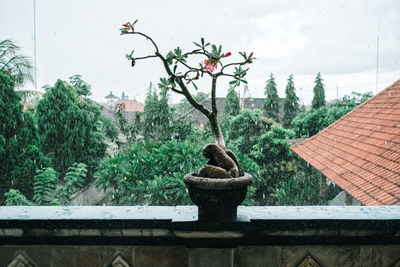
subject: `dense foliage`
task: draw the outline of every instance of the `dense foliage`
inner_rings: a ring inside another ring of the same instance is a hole
[[[19,97],[15,94],[14,87],[14,82],[6,75],[0,72],[0,163],[0,203],[4,202],[4,193],[11,188],[18,190],[27,196],[32,198],[33,190],[33,179],[36,169],[49,164],[49,160],[45,158],[39,149],[38,138],[34,121],[32,115],[28,112],[23,113]]]
[[[272,73],[271,72],[269,80],[267,82],[265,89],[265,93],[266,97],[264,105],[264,113],[265,117],[270,118],[277,122],[279,122],[279,98],[276,86],[275,79]]]
[[[284,181],[286,181],[296,173],[297,169],[296,160],[287,143],[286,139],[292,138],[294,135],[292,131],[284,129],[282,126],[275,124],[257,140],[257,144],[253,146],[253,151],[251,151],[250,155],[261,168],[260,179],[255,181],[256,187],[256,197],[260,205],[273,205],[277,202],[273,195],[275,190],[279,188]]]
[[[76,88],[63,81],[58,80],[54,87],[47,88],[47,90],[43,97],[37,105],[36,117],[38,122],[38,131],[41,138],[41,147],[46,156],[50,157],[54,168],[63,178],[69,168],[75,162],[80,162],[85,163],[88,167],[90,177],[94,171],[98,163],[105,155],[107,145],[105,142],[106,138],[102,126],[100,110],[96,105],[89,100],[80,97],[77,92]]]
[[[253,146],[257,143],[261,135],[267,132],[275,122],[273,120],[263,117],[260,110],[251,110],[245,109],[241,110],[239,115],[230,117],[227,124],[225,126],[227,132],[226,136],[230,145],[236,147],[240,152],[248,155],[253,150]],[[243,127],[244,124],[247,127]]]
[[[64,179],[64,183],[59,185],[58,180],[59,180],[58,173],[53,168],[49,167],[38,170],[33,179],[34,181],[34,192],[32,200],[27,199],[19,190],[11,189],[5,194],[6,200],[6,205],[68,205],[70,202],[70,196],[78,190],[80,189],[87,172],[86,165],[82,163],[74,163],[69,169]]]
[[[368,93],[362,94],[354,93],[350,96],[345,96],[341,99],[337,101],[330,107],[322,107],[318,109],[312,109],[308,111],[302,113],[293,120],[292,124],[292,128],[295,132],[297,137],[311,137],[337,120],[371,97],[372,93]]]
[[[168,97],[167,90],[163,90],[157,91],[157,88],[150,87],[148,90],[146,100],[145,98],[144,115],[143,113],[144,121],[144,135],[147,140],[152,139],[163,140],[167,140],[171,138],[171,127],[170,123],[172,119],[172,116],[170,108],[168,104]]]
[[[201,154],[201,147],[194,143],[172,140],[167,142],[154,141],[142,143],[134,143],[125,153],[117,154],[113,157],[102,162],[96,175],[98,179],[98,185],[102,188],[113,187],[116,191],[113,198],[113,204],[122,205],[179,205],[189,204],[190,202],[183,180],[183,175],[196,170],[206,161]]]

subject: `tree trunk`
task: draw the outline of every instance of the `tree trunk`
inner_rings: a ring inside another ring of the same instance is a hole
[[[216,114],[215,113],[211,113],[208,117],[212,132],[214,136],[216,143],[220,146],[224,148],[225,148],[225,142],[220,128],[218,123]]]

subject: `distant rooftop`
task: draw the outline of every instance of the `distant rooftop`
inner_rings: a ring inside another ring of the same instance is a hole
[[[119,104],[123,103],[125,107],[125,111],[128,112],[143,112],[144,110],[144,105],[139,103],[138,102],[134,100],[125,99],[120,101],[119,100]]]
[[[361,203],[365,205],[400,205],[400,80],[361,105],[316,135],[299,144],[292,146],[291,149],[301,157],[308,162]]]
[[[110,95],[105,96],[106,99],[118,99],[118,97],[114,95],[113,94],[111,90],[109,94]]]

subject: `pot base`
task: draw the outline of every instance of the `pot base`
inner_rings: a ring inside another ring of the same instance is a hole
[[[246,196],[247,192],[247,186],[252,183],[252,178],[248,173],[241,177],[228,179],[215,179],[200,177],[198,177],[192,174],[187,174],[184,179],[185,183],[188,188],[189,195],[194,204],[198,206],[198,221],[217,222],[221,222],[234,221],[237,216],[237,207],[242,203]]]

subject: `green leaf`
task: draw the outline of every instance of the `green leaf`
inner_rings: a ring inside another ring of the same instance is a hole
[[[213,53],[217,53],[217,47],[214,45],[212,45],[212,51]]]
[[[235,80],[233,80],[229,82],[230,85],[234,84],[238,81]]]
[[[194,45],[200,47],[201,47],[201,45],[195,42],[193,42]]]
[[[168,85],[168,83],[166,79],[167,78],[160,78],[161,83],[164,85]]]
[[[198,90],[198,88],[196,84],[192,81],[191,81],[196,90]]]
[[[205,38],[201,37],[201,42],[204,47],[204,39]]]

